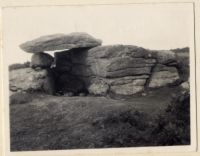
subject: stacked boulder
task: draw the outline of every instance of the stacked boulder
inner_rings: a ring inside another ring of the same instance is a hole
[[[20,68],[22,69],[18,69],[10,71],[9,77],[10,85],[10,89],[11,93],[20,92],[26,92],[39,91],[43,91],[49,94],[53,94],[55,90],[55,84],[52,73],[46,69],[37,70],[30,68]]]
[[[118,95],[133,95],[144,91],[149,88],[157,88],[172,84],[179,80],[179,73],[176,67],[177,65],[177,61],[174,52],[163,50],[162,51],[150,50],[131,45],[113,45],[101,46],[101,40],[93,38],[93,37],[85,33],[72,33],[68,35],[60,34],[40,37],[34,40],[23,43],[20,47],[27,52],[34,53],[32,57],[30,72],[25,72],[26,75],[34,75],[33,77],[42,72],[46,72],[42,79],[42,82],[38,81],[40,87],[36,87],[44,90],[50,93],[62,91],[63,92],[72,92],[76,94],[84,92],[89,92],[90,94],[106,96],[111,94]],[[54,58],[50,55],[46,53],[46,51],[54,51]],[[23,86],[18,82],[15,84],[11,80],[11,84]],[[29,78],[24,78],[24,84]],[[46,77],[51,80],[46,82]],[[11,79],[13,77],[11,72]]]
[[[10,81],[10,90],[13,92],[17,92],[22,91],[26,92],[38,91],[43,91],[49,94],[53,94],[55,90],[55,84],[53,76],[53,73],[51,72],[50,67],[53,61],[54,60],[52,56],[46,53],[40,52],[32,55],[30,66],[29,68],[24,68],[13,70],[10,71],[10,77],[9,75]]]
[[[64,91],[76,91],[77,89],[81,90],[83,88],[83,84],[78,80],[74,77],[68,73],[71,68],[72,64],[68,61],[68,53],[65,53],[65,56],[62,55],[62,58],[59,57],[59,52],[57,57],[55,58],[50,55],[45,51],[50,51],[70,49],[77,48],[89,48],[97,46],[101,44],[101,41],[95,39],[91,36],[85,33],[72,33],[67,35],[63,34],[57,34],[53,35],[43,36],[31,41],[26,42],[20,45],[20,48],[29,53],[33,53],[30,64],[30,68],[26,68],[14,70],[10,71],[10,91],[43,91],[49,94],[53,94],[60,89]],[[57,68],[52,68],[54,66]]]

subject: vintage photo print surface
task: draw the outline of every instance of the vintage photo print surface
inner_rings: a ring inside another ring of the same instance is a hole
[[[194,23],[194,12],[192,3],[147,3],[145,4],[101,5],[86,5],[27,7],[7,7],[3,9],[3,44],[4,98],[6,110],[5,120],[6,136],[6,148],[12,152],[37,151],[46,151],[92,149],[112,149],[121,150],[125,149],[136,150],[142,148],[148,150],[194,150],[196,145],[196,121],[195,78]]]

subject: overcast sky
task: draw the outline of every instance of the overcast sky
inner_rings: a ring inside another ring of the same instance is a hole
[[[5,8],[3,12],[3,42],[5,62],[9,64],[19,62],[29,61],[31,55],[23,51],[19,48],[19,44],[29,40],[31,40],[43,35],[47,35],[57,33],[86,32],[95,37],[103,40],[103,45],[114,44],[129,44],[139,46],[150,49],[164,49],[179,48],[187,46],[190,46],[193,40],[193,12],[192,4],[187,3],[183,4],[178,4],[146,4],[112,5],[79,6],[29,7]]]

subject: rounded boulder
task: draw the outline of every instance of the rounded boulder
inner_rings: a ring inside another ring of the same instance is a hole
[[[43,68],[50,68],[50,67],[54,60],[54,58],[50,55],[46,53],[42,53],[42,52],[40,53],[36,53],[32,55],[31,62],[31,67],[34,68],[40,67]]]

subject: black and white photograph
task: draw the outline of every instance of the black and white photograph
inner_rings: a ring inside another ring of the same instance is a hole
[[[3,8],[3,46],[4,86],[7,97],[8,123],[8,145],[10,152],[43,151],[94,149],[120,149],[127,148],[131,149],[144,148],[180,147],[184,150],[191,146],[195,146],[196,125],[195,106],[196,108],[194,87],[195,81],[195,74],[194,21],[194,8],[192,3],[140,3],[142,4],[84,5],[9,7]]]

